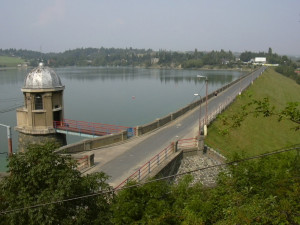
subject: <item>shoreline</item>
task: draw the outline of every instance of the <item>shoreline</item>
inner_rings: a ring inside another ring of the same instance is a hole
[[[254,69],[252,68],[241,68],[243,67],[237,68],[220,68],[216,67],[210,68],[205,67],[199,68],[184,68],[180,67],[164,66],[149,66],[151,67],[143,66],[134,66],[130,65],[124,66],[90,66],[92,65],[82,66],[75,65],[73,66],[65,66],[53,67],[49,66],[52,68],[56,68],[73,67],[79,67],[77,68],[84,67],[89,67],[93,68],[102,67],[112,68],[125,67],[131,67],[143,69],[158,69],[177,70],[190,70],[209,71],[216,71],[220,70],[231,71],[251,71]],[[19,67],[15,66],[17,67],[0,67],[0,72],[10,70],[15,70],[17,69],[22,70],[26,70],[34,68],[35,67],[30,66],[26,67]]]

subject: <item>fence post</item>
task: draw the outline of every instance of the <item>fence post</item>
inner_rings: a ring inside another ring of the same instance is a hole
[[[173,148],[173,152],[177,152],[178,150],[178,140],[174,143],[173,141],[172,144]]]
[[[199,135],[198,138],[198,150],[201,151],[203,150],[204,146],[204,136],[203,135]]]
[[[151,170],[150,165],[151,161],[149,161],[148,164],[148,174],[150,174]]]
[[[139,131],[140,133],[139,128],[139,126],[138,126],[134,129],[136,129],[135,132],[135,136],[139,136]]]
[[[141,177],[140,168],[138,171],[138,180],[140,183]]]

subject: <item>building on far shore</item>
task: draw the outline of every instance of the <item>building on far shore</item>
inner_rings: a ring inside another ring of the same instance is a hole
[[[254,62],[254,63],[259,64],[266,64],[267,60],[266,62],[266,57],[255,57]]]

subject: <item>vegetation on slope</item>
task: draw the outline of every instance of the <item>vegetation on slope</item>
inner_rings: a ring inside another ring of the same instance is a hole
[[[0,56],[0,67],[15,67],[19,64],[24,63],[24,60],[20,58],[8,56]]]
[[[255,117],[249,114],[241,124],[241,126],[230,129],[228,134],[224,135],[220,131],[224,126],[221,118],[217,119],[209,128],[206,142],[208,145],[221,150],[221,153],[227,156],[234,152],[244,152],[250,155],[254,155],[284,147],[300,143],[300,139],[299,130],[298,132],[293,129],[295,127],[295,123],[284,119],[279,122],[277,117],[274,116],[266,117],[261,116]],[[286,106],[288,102],[299,102],[300,90],[300,86],[292,80],[281,75],[269,68],[265,72],[265,73],[256,80],[253,85],[238,98],[224,113],[225,116],[230,116],[237,112],[241,111],[241,107],[248,104],[253,99],[259,99],[268,98],[271,105],[275,106],[275,109],[279,110],[283,110]]]
[[[219,176],[217,186],[213,188],[205,188],[199,183],[191,187],[191,176],[187,176],[177,184],[173,185],[166,181],[157,181],[140,186],[128,187],[115,195],[105,182],[107,178],[102,172],[82,177],[78,171],[74,170],[75,163],[69,157],[55,154],[53,145],[46,144],[42,146],[32,146],[24,153],[17,153],[10,159],[9,166],[11,174],[0,182],[0,224],[111,224],[172,224],[176,225],[215,224],[299,224],[300,220],[300,197],[299,162],[300,157],[293,152],[288,152],[241,163],[228,165],[227,171]]]

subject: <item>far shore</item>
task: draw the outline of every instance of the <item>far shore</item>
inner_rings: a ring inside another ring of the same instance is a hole
[[[120,67],[132,67],[136,68],[153,69],[164,69],[183,70],[200,70],[215,71],[219,70],[236,71],[250,71],[253,69],[251,68],[242,68],[244,67],[236,68],[224,68],[216,67],[206,66],[199,68],[183,68],[179,66],[175,67],[171,66],[164,66],[156,65],[147,67],[145,66],[129,66],[131,65],[125,66],[93,66],[89,65],[85,66],[78,66],[74,65],[76,66],[67,66],[51,67],[54,68],[73,67],[113,67],[111,68]],[[35,68],[31,66],[23,67],[14,66],[16,67],[9,66],[11,67],[0,67],[0,71],[3,71],[17,69],[23,70],[21,69],[30,69]]]

